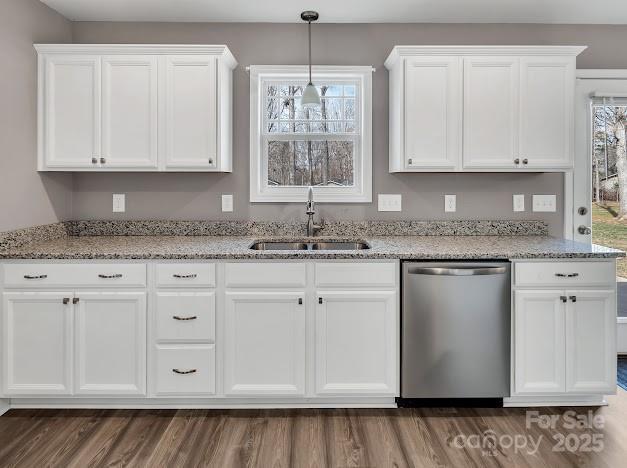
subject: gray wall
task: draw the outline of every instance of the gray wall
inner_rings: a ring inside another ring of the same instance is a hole
[[[33,44],[39,42],[71,42],[72,27],[70,22],[37,0],[2,0],[0,11],[0,55],[3,64],[0,74],[0,192],[0,231],[56,222],[71,217],[72,175],[67,174],[37,174],[36,169],[37,137],[37,59]]]
[[[549,222],[552,234],[562,235],[563,177],[558,174],[388,174],[387,169],[388,126],[387,105],[387,73],[382,64],[394,44],[580,44],[590,46],[578,61],[579,68],[627,68],[627,55],[624,48],[627,38],[627,26],[544,25],[388,24],[317,24],[314,29],[314,62],[320,64],[374,65],[377,69],[373,83],[374,134],[373,139],[374,198],[379,193],[403,193],[403,213],[378,213],[375,204],[319,205],[322,216],[328,219],[386,219],[409,218],[421,219],[466,218],[497,219],[543,219]],[[115,218],[120,219],[290,219],[296,216],[304,217],[301,204],[249,204],[249,172],[249,81],[244,66],[252,64],[301,64],[305,62],[306,29],[299,24],[180,23],[73,23],[73,41],[81,43],[224,43],[230,47],[240,64],[234,73],[234,174],[78,174],[74,176],[73,217],[79,219]],[[512,213],[512,193],[555,193],[558,197],[558,213],[538,214],[530,212],[531,198],[526,198],[527,212]],[[111,193],[127,193],[127,212],[120,215],[111,213]],[[458,193],[458,212],[452,215],[443,213],[443,197],[445,193]],[[221,193],[235,193],[235,212],[230,214],[220,212]]]

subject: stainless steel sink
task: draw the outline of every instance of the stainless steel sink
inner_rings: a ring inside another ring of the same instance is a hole
[[[334,241],[326,240],[324,241],[302,242],[268,241],[262,241],[256,242],[249,248],[255,250],[363,250],[371,248],[366,242],[360,241]]]

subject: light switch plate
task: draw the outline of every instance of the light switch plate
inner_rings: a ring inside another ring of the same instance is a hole
[[[222,212],[233,212],[233,195],[231,194],[223,194],[222,197]]]
[[[402,195],[398,194],[378,194],[378,211],[402,211]]]
[[[514,194],[513,197],[513,211],[516,212],[524,212],[525,210],[525,198],[524,194]]]
[[[534,212],[556,212],[556,195],[533,195],[533,199],[532,203]]]
[[[456,195],[445,195],[445,212],[456,212]]]
[[[115,213],[121,213],[125,212],[125,194],[113,194],[113,196],[112,203],[113,201],[112,211]]]

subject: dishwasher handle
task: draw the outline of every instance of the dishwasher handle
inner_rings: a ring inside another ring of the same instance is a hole
[[[507,271],[507,267],[503,266],[495,266],[493,267],[472,267],[468,268],[464,267],[455,267],[451,268],[441,267],[415,267],[407,269],[409,274],[426,275],[455,276],[465,276],[488,275],[492,275],[505,274]]]

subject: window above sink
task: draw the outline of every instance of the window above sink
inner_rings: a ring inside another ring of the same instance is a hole
[[[250,202],[305,202],[308,187],[313,185],[315,201],[325,202],[372,202],[371,123],[371,67],[313,67],[313,80],[321,97],[321,107],[307,108],[301,105],[302,95],[308,79],[306,66],[250,66],[251,92],[251,156]]]

